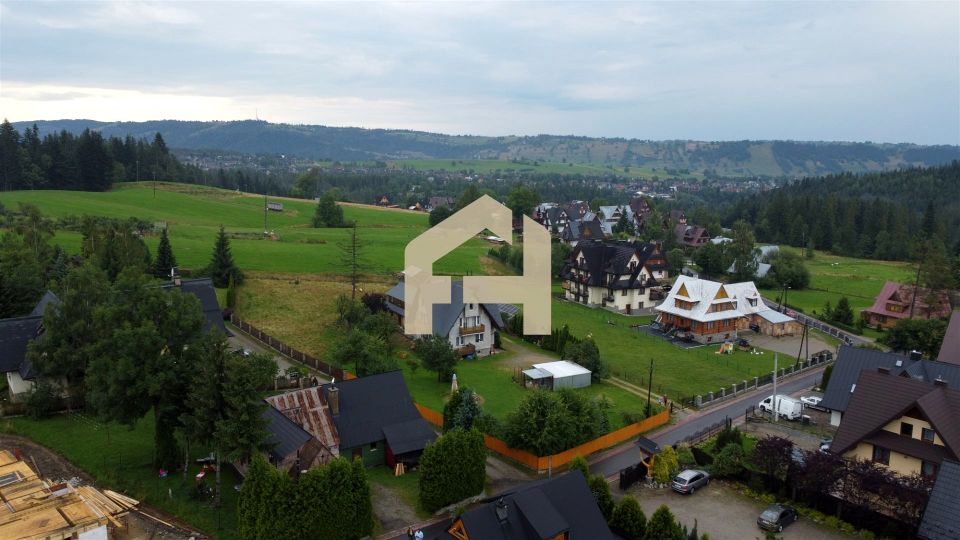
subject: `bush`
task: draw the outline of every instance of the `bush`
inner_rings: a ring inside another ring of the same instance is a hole
[[[424,508],[432,512],[450,504],[458,502],[482,492],[485,480],[486,450],[482,434],[476,429],[465,431],[461,429],[456,429],[446,433],[426,447],[420,459],[419,480],[419,498]]]
[[[613,515],[614,506],[614,502],[611,494],[609,485],[606,480],[602,475],[593,475],[588,480],[588,484],[590,489],[605,520],[610,521]]]
[[[683,540],[682,531],[674,516],[666,505],[661,505],[654,513],[647,522],[643,540]]]
[[[652,476],[656,482],[663,484],[667,483],[675,476],[679,469],[679,460],[676,452],[671,446],[667,446],[661,453],[655,456]]]
[[[716,455],[713,463],[710,467],[712,474],[719,478],[739,476],[743,469],[744,452],[742,446],[735,444],[728,444]]]
[[[642,540],[645,532],[646,524],[646,518],[639,504],[635,498],[631,496],[625,496],[617,503],[610,521],[610,527],[628,540]]]
[[[742,447],[743,441],[742,433],[737,428],[727,427],[718,434],[714,446],[714,454],[716,454],[723,450],[727,445],[734,444]]]
[[[60,401],[58,395],[58,388],[53,384],[45,380],[39,380],[30,390],[25,401],[26,411],[31,418],[38,419],[52,415],[60,409]]]
[[[572,471],[577,470],[581,471],[585,479],[589,479],[591,475],[589,471],[589,466],[587,461],[581,456],[577,454],[568,464],[568,471]]]

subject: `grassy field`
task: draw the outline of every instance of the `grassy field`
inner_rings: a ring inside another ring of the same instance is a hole
[[[200,470],[193,463],[185,481],[182,474],[173,473],[162,479],[152,467],[154,426],[152,414],[148,414],[131,429],[124,426],[101,424],[84,416],[65,414],[38,421],[22,418],[4,419],[2,426],[4,431],[26,437],[44,446],[55,449],[71,462],[93,476],[99,483],[126,493],[142,502],[155,506],[202,530],[222,538],[235,538],[237,493],[232,487],[240,482],[230,467],[224,467],[222,475],[222,507],[219,511],[208,501],[200,501],[190,496],[195,487],[194,475]],[[196,449],[192,457],[207,456],[207,449]],[[208,477],[206,483],[213,488],[213,477]]]
[[[690,349],[682,349],[662,339],[631,329],[631,325],[650,323],[651,318],[622,316],[600,309],[593,309],[571,302],[555,300],[552,304],[554,327],[566,323],[573,334],[580,337],[592,335],[599,347],[602,359],[609,365],[614,375],[646,388],[651,358],[654,362],[653,389],[655,393],[666,393],[673,400],[710,391],[773,371],[773,353],[766,351],[762,356],[739,351],[731,355],[716,355],[717,346],[707,346]]]
[[[222,224],[228,233],[248,236],[232,238],[231,246],[237,264],[244,270],[293,273],[345,273],[346,267],[342,262],[338,244],[346,240],[350,229],[316,229],[309,226],[316,203],[283,198],[284,212],[269,212],[266,227],[277,235],[278,240],[250,239],[264,231],[264,201],[261,197],[239,194],[226,190],[179,184],[159,184],[155,197],[150,183],[120,184],[112,191],[101,193],[61,191],[24,191],[0,193],[0,203],[11,209],[21,202],[34,204],[45,214],[52,217],[95,215],[120,218],[135,217],[152,221],[164,221],[168,224],[172,247],[180,265],[186,268],[200,269],[208,264],[217,230]],[[402,271],[405,245],[428,228],[428,216],[424,213],[357,205],[343,205],[345,218],[357,222],[361,241],[364,246],[365,270],[374,273],[389,273]],[[456,275],[483,273],[481,257],[491,246],[484,241],[474,238],[436,263],[434,273]],[[58,231],[55,241],[71,252],[79,252],[81,237],[77,232]],[[150,236],[145,241],[155,251],[159,236]]]
[[[567,163],[544,161],[538,161],[536,165],[532,160],[519,163],[506,160],[454,160],[428,159],[418,160],[409,160],[391,161],[391,165],[400,168],[409,168],[420,170],[467,171],[483,174],[493,174],[507,171],[550,174],[568,174],[599,175],[614,174],[633,177],[667,176],[665,171],[661,169],[656,171],[649,167],[643,167],[631,166],[627,171],[623,166],[580,163]],[[683,177],[702,178],[702,173],[693,171]]]
[[[880,261],[845,257],[817,251],[813,260],[803,260],[811,274],[810,288],[803,290],[788,290],[786,297],[787,303],[806,312],[821,311],[828,301],[834,307],[842,296],[847,296],[855,316],[859,317],[861,310],[870,307],[886,281],[893,281],[903,283],[911,283],[915,277],[916,268],[909,263],[898,261]],[[782,290],[761,289],[761,293],[767,298],[776,299],[782,294]],[[874,330],[866,329],[864,335],[875,338],[880,335]],[[795,248],[781,246],[781,249],[800,252]]]

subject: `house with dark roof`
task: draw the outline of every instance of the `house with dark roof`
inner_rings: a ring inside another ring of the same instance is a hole
[[[669,279],[669,269],[661,247],[654,243],[638,243],[627,241],[605,242],[601,240],[580,241],[570,255],[561,273],[566,299],[592,307],[605,307],[629,314],[638,309],[653,307],[663,296],[660,280]]]
[[[416,464],[425,446],[436,439],[436,434],[417,409],[410,395],[401,371],[394,371],[322,385],[321,390],[330,410],[339,441],[338,454],[349,459],[360,457],[366,466],[385,464],[392,467],[397,463]]]
[[[0,372],[6,376],[10,401],[20,401],[33,386],[36,374],[32,365],[26,357],[27,348],[30,341],[40,338],[44,333],[43,318],[46,308],[58,305],[60,301],[54,293],[47,291],[28,316],[0,320]],[[177,279],[161,286],[166,290],[180,288],[184,293],[196,296],[200,302],[205,318],[204,327],[207,332],[214,328],[228,336],[231,335],[224,325],[222,313],[210,278],[184,280]]]
[[[455,200],[451,197],[445,196],[431,196],[428,202],[427,210],[430,211],[441,206],[446,206],[452,209],[455,204]]]
[[[710,239],[709,233],[704,227],[689,225],[685,222],[676,224],[673,231],[676,241],[686,246],[697,248],[707,243]]]
[[[266,406],[261,414],[261,418],[266,422],[267,442],[269,449],[266,453],[268,461],[276,467],[295,476],[301,471],[329,461],[332,457],[317,439],[295,422],[290,419],[281,411],[271,406]],[[245,477],[248,464],[238,462],[233,465]]]
[[[451,281],[451,304],[433,304],[432,309],[433,334],[445,337],[461,356],[475,355],[480,356],[489,355],[493,350],[494,332],[502,328],[503,324],[498,304],[486,304],[464,303],[463,298],[463,281]],[[404,282],[402,281],[386,292],[386,310],[395,316],[398,323],[403,327],[405,310],[404,296],[405,292]]]
[[[612,540],[616,538],[610,530],[581,472],[575,470],[559,476],[526,484],[486,500],[483,505],[466,512],[456,519],[440,538],[459,540]]]
[[[956,311],[952,313],[937,359],[941,362],[956,364],[960,365],[960,311]]]
[[[960,450],[960,391],[950,388],[944,380],[928,381],[895,375],[889,368],[880,368],[875,371],[865,371],[860,374],[845,413],[831,445],[830,451],[846,458],[871,461],[881,464],[902,475],[919,474],[934,478],[945,459],[958,461]]]
[[[604,236],[602,225],[600,221],[594,213],[588,212],[583,218],[571,220],[567,227],[563,231],[560,235],[560,240],[574,248],[580,241],[587,241],[595,239],[603,240]]]
[[[861,316],[867,324],[874,327],[891,328],[901,319],[911,318],[924,319],[945,318],[950,316],[952,311],[949,296],[944,292],[936,292],[920,287],[892,282],[886,282],[883,288],[872,306],[862,311]]]
[[[630,205],[612,205],[608,206],[600,206],[598,210],[598,214],[601,220],[601,224],[604,233],[608,236],[613,235],[613,230],[621,219],[625,219],[632,224],[635,220],[635,215]]]
[[[857,382],[862,372],[886,369],[895,376],[919,380],[931,383],[937,380],[945,381],[950,388],[960,391],[960,365],[924,360],[919,353],[904,355],[845,345],[840,345],[829,382],[820,405],[831,412],[831,425],[839,426],[857,387]]]
[[[960,462],[945,459],[942,463],[932,490],[917,533],[917,537],[923,540],[955,540],[960,538],[960,496]]]

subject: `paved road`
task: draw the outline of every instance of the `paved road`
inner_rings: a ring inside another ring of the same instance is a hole
[[[758,390],[754,390],[728,402],[691,415],[676,424],[662,429],[647,437],[662,446],[675,444],[683,439],[728,417],[736,424],[743,423],[746,408],[773,392],[771,386],[766,386]],[[637,451],[632,444],[628,444],[602,456],[590,464],[591,473],[602,474],[607,477],[618,475],[620,470],[638,462],[639,458]],[[778,384],[777,393],[792,394],[811,387],[820,376],[824,368],[818,368]]]

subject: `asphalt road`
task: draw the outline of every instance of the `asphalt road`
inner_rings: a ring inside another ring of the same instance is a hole
[[[746,408],[759,402],[762,398],[772,394],[772,387],[766,386],[758,390],[754,390],[728,402],[699,413],[694,413],[676,424],[667,427],[648,437],[662,447],[675,444],[683,439],[728,417],[732,419],[734,424],[739,424],[744,422]],[[639,456],[635,447],[630,443],[615,451],[602,456],[590,464],[590,471],[595,474],[602,474],[606,477],[618,475],[620,470],[639,462]],[[778,384],[777,393],[791,394],[811,387],[822,373],[822,367]]]

